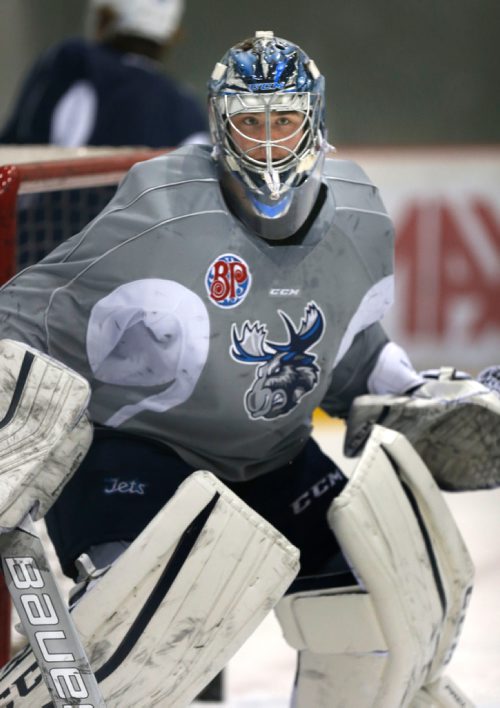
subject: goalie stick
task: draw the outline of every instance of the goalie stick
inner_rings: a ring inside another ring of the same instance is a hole
[[[68,708],[73,705],[82,708],[99,708],[105,705],[85,652],[66,605],[60,593],[41,542],[29,513],[18,527],[0,535],[0,552],[5,581],[42,675],[50,694],[52,701],[41,708]],[[8,697],[2,694],[0,701]]]

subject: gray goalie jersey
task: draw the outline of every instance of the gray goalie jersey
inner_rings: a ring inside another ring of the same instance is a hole
[[[332,414],[344,414],[353,396],[366,391],[366,380],[386,339],[379,322],[392,300],[393,229],[376,190],[359,167],[349,161],[327,160],[324,180],[326,197],[312,227],[300,243],[269,243],[247,232],[225,205],[209,148],[190,146],[133,167],[110,203],[84,230],[61,245],[43,261],[17,275],[0,291],[0,336],[23,341],[50,354],[86,376],[92,385],[91,415],[94,422],[162,440],[194,466],[211,470],[228,479],[247,479],[286,463],[297,454],[309,436],[313,410],[320,405]]]

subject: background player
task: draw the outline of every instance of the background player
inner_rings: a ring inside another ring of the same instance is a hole
[[[89,145],[171,147],[187,141],[208,141],[206,114],[190,89],[166,74],[160,61],[177,41],[185,0],[89,0],[87,21],[92,39],[70,38],[51,48],[40,57],[27,75],[11,114],[0,134],[0,143],[19,144],[53,144],[65,146]]]

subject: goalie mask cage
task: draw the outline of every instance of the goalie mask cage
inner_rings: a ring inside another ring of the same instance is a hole
[[[62,241],[79,231],[100,212],[112,197],[119,182],[133,164],[156,156],[166,151],[128,148],[60,148],[45,146],[7,147],[0,147],[0,286],[20,270],[40,260]],[[0,572],[0,667],[10,658],[11,634],[11,607],[9,595]]]

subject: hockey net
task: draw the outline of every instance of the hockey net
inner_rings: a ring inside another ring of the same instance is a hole
[[[159,150],[123,148],[59,148],[48,146],[7,147],[0,147],[0,286],[20,270],[38,261],[64,240],[79,231],[102,210],[112,197],[119,182],[133,164],[162,154]],[[0,573],[0,667],[6,662],[10,655],[11,633],[11,608],[9,596]]]

